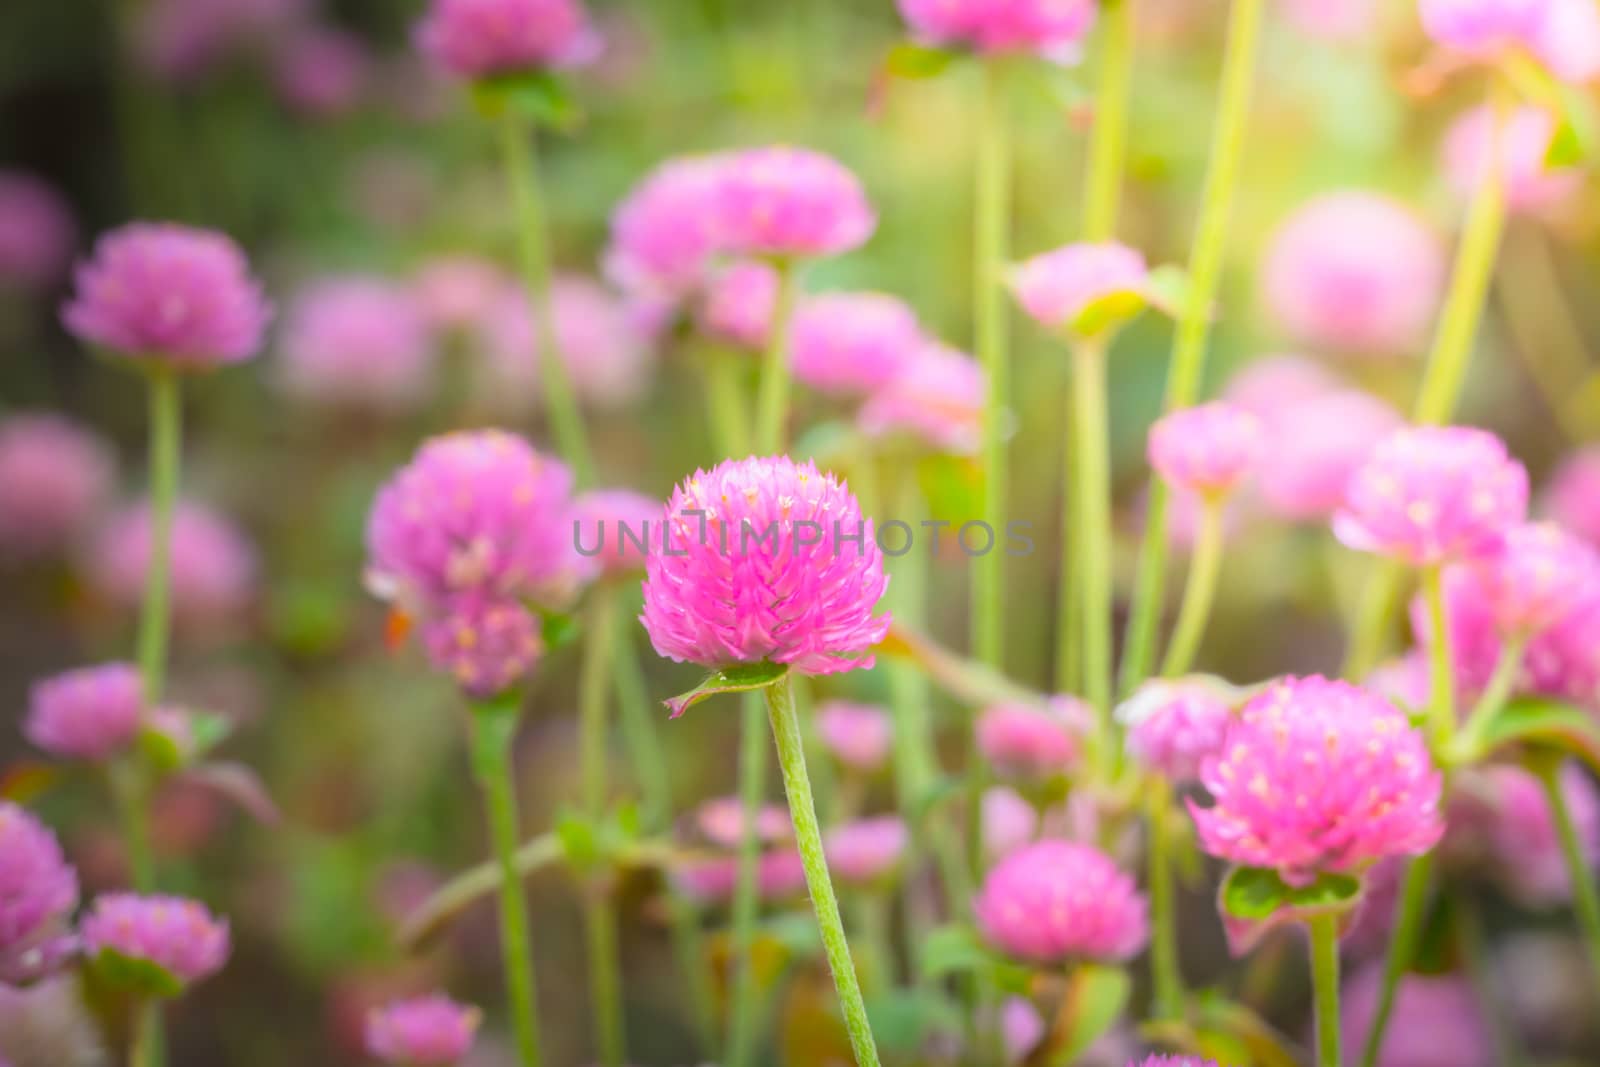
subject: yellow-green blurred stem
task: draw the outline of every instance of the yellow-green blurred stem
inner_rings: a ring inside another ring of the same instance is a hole
[[[1163,676],[1172,677],[1186,673],[1192,666],[1210,614],[1223,555],[1224,502],[1220,499],[1206,498],[1202,502],[1199,531],[1191,555],[1188,577],[1178,618],[1162,669]]]

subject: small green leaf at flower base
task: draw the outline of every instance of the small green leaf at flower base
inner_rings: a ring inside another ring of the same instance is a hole
[[[670,711],[672,718],[677,718],[694,705],[715,695],[763,689],[786,675],[788,670],[786,665],[763,661],[758,663],[734,665],[712,673],[693,689],[664,702]]]
[[[1187,272],[1180,266],[1173,264],[1165,264],[1153,268],[1146,277],[1145,289],[1148,304],[1170,318],[1178,317],[1189,300],[1192,289],[1192,282]]]
[[[1585,155],[1584,147],[1576,127],[1570,119],[1564,116],[1553,133],[1543,161],[1545,166],[1551,168],[1571,167],[1581,163]]]
[[[1085,305],[1068,325],[1068,334],[1081,338],[1099,338],[1119,328],[1137,316],[1145,307],[1147,302],[1144,293],[1130,289],[1111,292],[1103,295]]]
[[[557,817],[554,828],[557,839],[569,864],[577,870],[588,870],[598,862],[602,853],[599,836],[593,823],[577,812],[564,809]]]
[[[103,949],[91,961],[95,976],[101,984],[110,990],[137,998],[172,999],[183,993],[184,984],[180,978],[154,962],[129,957],[110,949]]]
[[[1264,921],[1283,909],[1293,909],[1301,914],[1345,909],[1354,904],[1360,892],[1360,881],[1352,876],[1326,873],[1304,887],[1290,886],[1272,869],[1236,866],[1227,876],[1220,890],[1219,901],[1225,913],[1235,918],[1251,921]]]
[[[910,80],[924,79],[934,77],[943,72],[958,58],[958,54],[949,50],[921,45],[911,42],[902,42],[892,47],[885,60],[884,70],[893,77]]]
[[[1071,975],[1058,1026],[1064,1038],[1055,1062],[1075,1062],[1082,1053],[1108,1032],[1122,1015],[1132,991],[1132,979],[1123,969],[1093,964],[1085,964],[1075,969]]]
[[[572,130],[579,122],[581,114],[566,85],[558,76],[546,71],[528,71],[482,79],[474,84],[471,91],[474,104],[485,118],[499,118],[510,112],[530,120],[543,127],[560,131]]]
[[[1457,754],[1462,762],[1476,762],[1501,749],[1525,746],[1553,748],[1577,756],[1600,774],[1600,727],[1590,714],[1567,704],[1540,698],[1514,700],[1503,707],[1483,731],[1481,747],[1475,751]]]

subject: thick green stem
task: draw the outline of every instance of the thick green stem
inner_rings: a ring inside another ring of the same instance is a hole
[[[1340,981],[1340,964],[1338,946],[1338,917],[1335,913],[1314,916],[1308,922],[1311,945],[1311,961],[1315,1008],[1316,1048],[1316,1067],[1342,1067],[1340,1044],[1341,1024],[1339,1009]]]
[[[1363,1067],[1375,1067],[1389,1020],[1392,1015],[1399,982],[1410,966],[1420,942],[1432,867],[1432,853],[1427,853],[1411,861],[1402,884],[1400,897],[1384,964],[1378,999],[1364,1046],[1362,1060]]]
[[[1099,74],[1094,100],[1095,108],[1088,152],[1083,223],[1083,237],[1089,241],[1103,241],[1113,236],[1120,203],[1127,132],[1134,36],[1134,0],[1109,0],[1101,5]]]
[[[512,747],[520,712],[520,695],[514,693],[474,703],[472,710],[471,747],[473,773],[483,793],[491,838],[499,873],[498,888],[502,957],[520,1067],[537,1067],[541,1062],[535,995],[535,977],[525,895],[517,864],[519,832],[512,763]]]
[[[857,1067],[878,1067],[878,1056],[827,865],[806,766],[801,728],[794,704],[791,679],[786,674],[765,688],[766,700],[792,820],[811,900]]]
[[[1238,169],[1244,150],[1264,0],[1231,0],[1220,90],[1207,172],[1189,265],[1190,283],[1179,317],[1166,389],[1165,408],[1169,411],[1192,405],[1196,398],[1203,369],[1211,316],[1219,288]],[[1163,602],[1168,551],[1169,491],[1158,477],[1151,481],[1146,524],[1140,551],[1137,581],[1127,628],[1120,686],[1126,694],[1148,675],[1156,659],[1157,632]]]
[[[1011,385],[1007,349],[1007,322],[1002,273],[1007,255],[1010,193],[1010,152],[1005,71],[1000,60],[986,60],[982,70],[983,91],[975,151],[974,254],[974,317],[976,354],[986,374],[987,386],[981,444],[982,492],[982,518],[997,531],[1004,531],[1008,479],[1004,420]],[[971,636],[975,657],[994,668],[1003,666],[1004,614],[1004,554],[996,549],[975,557],[972,563]]]
[[[745,1067],[753,1061],[760,1013],[759,983],[753,954],[758,917],[758,872],[761,848],[759,812],[764,800],[767,765],[767,726],[760,696],[751,692],[741,696],[739,781],[743,824],[737,877],[732,905],[732,957],[735,976],[730,1007],[730,1030],[727,1043],[729,1067]]]
[[[1073,349],[1072,412],[1072,489],[1076,493],[1079,543],[1084,558],[1081,582],[1084,649],[1084,695],[1097,713],[1099,724],[1096,736],[1102,768],[1109,768],[1115,755],[1111,715],[1112,695],[1112,541],[1105,348],[1099,343],[1079,342]]]
[[[1190,561],[1188,575],[1179,614],[1162,668],[1162,676],[1173,677],[1184,674],[1191,668],[1210,615],[1223,555],[1223,520],[1224,504],[1221,499],[1206,498],[1202,502],[1200,524]]]
[[[1436,755],[1446,753],[1455,728],[1454,683],[1450,637],[1446,614],[1441,566],[1433,565],[1422,569],[1422,584],[1429,617],[1431,639],[1429,643],[1430,698],[1427,724],[1431,748]]]
[[[771,455],[783,451],[786,442],[791,371],[789,364],[789,328],[796,300],[797,272],[793,264],[781,261],[774,264],[778,277],[777,293],[757,398],[756,449],[761,455]]]
[[[153,998],[145,998],[134,1008],[133,1024],[129,1039],[128,1061],[129,1067],[158,1067],[162,1059],[161,1050],[162,1013],[160,1000]]]
[[[607,677],[612,668],[616,600],[607,589],[598,589],[591,602],[580,675],[580,760],[584,806],[587,816],[596,825],[606,817],[608,783],[609,691]],[[590,989],[596,1040],[602,1067],[621,1067],[625,1057],[625,1035],[619,958],[617,904],[608,879],[602,879],[587,888],[585,918],[588,938]]]
[[[148,372],[149,428],[149,556],[138,637],[138,654],[146,704],[152,707],[163,699],[171,621],[171,532],[180,475],[182,423],[180,380],[174,372],[164,368],[153,368]]]
[[[1148,814],[1150,833],[1148,872],[1152,924],[1151,963],[1153,990],[1153,1013],[1156,1020],[1178,1020],[1184,1015],[1184,989],[1178,953],[1175,884],[1172,866],[1171,788],[1164,782],[1157,782],[1151,787]]]
[[[1544,756],[1536,762],[1535,768],[1543,785],[1549,807],[1556,826],[1572,889],[1574,906],[1590,960],[1596,974],[1600,977],[1600,892],[1560,781],[1561,760],[1552,756]]]
[[[561,353],[550,294],[551,265],[546,214],[538,171],[535,133],[528,121],[513,108],[507,108],[501,122],[503,160],[516,214],[520,260],[538,340],[538,352],[544,400],[558,448],[581,486],[594,484],[594,464],[576,394]]]

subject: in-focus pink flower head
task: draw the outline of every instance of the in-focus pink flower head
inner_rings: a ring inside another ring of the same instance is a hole
[[[1218,752],[1233,716],[1230,704],[1218,687],[1198,678],[1171,681],[1158,679],[1148,681],[1117,709],[1116,716],[1127,731],[1127,749],[1135,761],[1175,784],[1185,785],[1199,780],[1202,761]]]
[[[1441,298],[1446,272],[1446,254],[1439,237],[1406,206],[1384,195],[1358,191],[1324,194],[1304,204],[1279,227],[1266,253],[1261,274],[1264,302],[1272,318],[1291,339],[1331,353],[1364,357],[1382,357],[1415,353],[1425,341]]]
[[[909,831],[903,819],[892,814],[861,819],[830,828],[825,834],[824,847],[830,873],[842,882],[854,885],[879,884],[890,878],[898,871],[909,842]]]
[[[405,287],[377,278],[350,276],[324,279],[307,287],[288,309],[280,344],[282,381],[287,391],[308,402],[330,407],[390,413],[412,409],[424,401],[432,383],[434,351],[426,323],[412,295]]]
[[[982,757],[1004,775],[1028,779],[1061,777],[1071,771],[1081,752],[1078,732],[1085,720],[1082,703],[1069,697],[1047,706],[1004,704],[990,706],[980,713],[975,726],[975,739]]]
[[[241,249],[222,233],[169,223],[135,222],[105,234],[98,240],[92,257],[77,269],[75,293],[61,311],[65,326],[82,341],[125,358],[184,371],[199,371],[247,360],[259,352],[271,311]]]
[[[91,432],[68,419],[55,414],[23,412],[0,419],[0,561],[27,562],[59,552],[80,537],[110,495],[115,469],[109,447]]]
[[[721,250],[737,256],[771,259],[809,259],[841,254],[862,245],[876,228],[877,218],[857,177],[832,157],[810,150],[787,146],[770,146],[731,153],[718,169],[712,209],[717,243]]]
[[[1502,440],[1487,431],[1463,427],[1415,427],[1400,430],[1381,440],[1349,480],[1343,509],[1333,517],[1333,533],[1349,548],[1384,555],[1415,566],[1430,566],[1492,552],[1509,530],[1523,520],[1527,509],[1528,480],[1525,468],[1509,455]]]
[[[482,1017],[477,1008],[458,1003],[441,994],[433,994],[393,1002],[369,1012],[365,1026],[365,1043],[368,1054],[386,1063],[412,1067],[455,1067],[471,1050]]]
[[[1087,0],[898,0],[901,13],[916,39],[935,46],[965,48],[984,53],[1034,53],[1057,62],[1074,62],[1079,56],[1082,41],[1094,21],[1095,5]]]
[[[1014,789],[1008,786],[994,786],[985,791],[980,802],[984,848],[991,858],[1003,857],[1031,843],[1038,835],[1041,820],[1038,809]]]
[[[1480,772],[1488,793],[1486,833],[1498,869],[1518,900],[1532,906],[1556,905],[1572,900],[1571,880],[1556,825],[1542,783],[1530,772],[1514,765],[1493,765]],[[1592,780],[1577,765],[1568,763],[1560,771],[1559,784],[1589,870],[1593,871],[1600,856],[1600,797]]]
[[[855,771],[868,774],[881,770],[887,763],[893,743],[893,725],[888,712],[882,706],[835,700],[821,703],[815,717],[815,728],[819,741],[841,764]]]
[[[179,501],[174,512],[171,533],[171,594],[174,619],[182,625],[197,626],[235,620],[251,604],[257,589],[259,565],[256,549],[242,530],[228,518],[199,502]],[[119,607],[131,610],[142,602],[151,551],[150,513],[146,504],[128,506],[109,518],[88,549],[87,576],[96,593]]]
[[[1552,477],[1543,498],[1543,506],[1546,513],[1562,526],[1595,545],[1600,547],[1600,446],[1592,446],[1574,452],[1563,461]]]
[[[1557,119],[1544,108],[1524,106],[1510,113],[1499,130],[1498,178],[1509,209],[1515,212],[1536,213],[1548,210],[1570,200],[1582,185],[1582,176],[1572,167],[1551,167],[1545,159],[1557,129]],[[1466,112],[1451,128],[1443,145],[1443,167],[1453,189],[1464,199],[1469,199],[1489,174],[1494,116],[1488,105]]]
[[[14,803],[0,800],[0,967],[8,972],[25,961],[20,958],[41,947],[69,918],[78,901],[79,885],[75,871],[66,863],[57,838],[29,812]]]
[[[1136,313],[1144,305],[1148,268],[1141,252],[1116,242],[1072,244],[1035,256],[1012,268],[1009,286],[1026,313],[1053,332],[1098,334],[1119,324]]]
[[[1359,686],[1312,676],[1279,680],[1249,702],[1229,726],[1219,752],[1202,762],[1201,781],[1215,801],[1209,809],[1188,802],[1203,848],[1213,855],[1246,866],[1272,868],[1290,885],[1305,885],[1323,873],[1357,874],[1384,857],[1424,853],[1438,841],[1445,827],[1439,808],[1441,777],[1434,767],[1423,737],[1395,707]]]
[[[1359,389],[1339,389],[1286,405],[1269,424],[1279,428],[1272,433],[1272,446],[1264,450],[1255,480],[1261,501],[1270,512],[1290,521],[1326,521],[1345,501],[1350,478],[1366,461],[1377,444],[1404,425],[1402,416],[1380,398]]]
[[[728,265],[712,273],[695,311],[695,322],[699,331],[708,338],[747,352],[761,352],[769,345],[772,319],[776,309],[779,280],[775,269],[762,262],[745,261]]]
[[[1160,418],[1149,431],[1148,452],[1151,465],[1170,486],[1208,498],[1217,499],[1233,491],[1259,464],[1268,442],[1262,421],[1248,410],[1221,400],[1175,411]]]
[[[625,489],[590,490],[579,495],[574,502],[575,541],[581,554],[589,554],[603,573],[617,575],[643,571],[653,535],[658,544],[664,505],[660,500],[635,491]]]
[[[138,669],[130,663],[109,663],[96,666],[73,669],[39,681],[32,686],[23,732],[32,744],[57,757],[95,762],[106,759],[127,747],[138,733],[144,713],[143,685]]]
[[[35,290],[54,283],[63,275],[71,258],[76,237],[76,226],[67,204],[56,190],[38,178],[20,171],[0,170],[0,288]]]
[[[1122,961],[1141,951],[1148,938],[1148,907],[1130,876],[1119,869],[1111,858],[1094,847],[1048,839],[1020,849],[1003,858],[988,874],[972,906],[983,937],[994,947],[1014,957],[1041,964],[1058,964],[1077,959]]]
[[[807,674],[826,674],[873,666],[873,649],[887,634],[890,616],[873,614],[888,582],[873,525],[848,487],[808,462],[799,465],[787,457],[752,457],[696,472],[674,491],[667,508],[661,549],[648,555],[641,620],[657,652],[670,659],[715,668],[767,660]]]
[[[894,379],[916,358],[924,343],[921,328],[913,310],[898,298],[883,293],[823,293],[802,301],[795,313],[791,335],[790,358],[794,376],[809,387],[824,393],[851,395],[869,394]]]
[[[80,923],[80,933],[86,952],[92,957],[109,951],[125,958],[154,964],[185,984],[203,980],[221,970],[230,953],[230,936],[227,921],[215,918],[202,904],[190,899],[163,895],[142,896],[129,893],[114,893],[98,897]]]
[[[570,275],[556,278],[549,294],[559,355],[578,398],[584,403],[607,411],[626,407],[638,400],[650,385],[652,368],[649,352],[626,307],[607,289],[589,277]],[[542,390],[542,339],[538,321],[521,285],[506,288],[492,308],[486,326],[488,358],[482,384],[486,402],[495,407],[526,407]]]
[[[572,476],[565,465],[537,451],[526,440],[502,430],[461,431],[432,438],[380,489],[367,522],[368,584],[374,594],[422,617],[447,616],[454,602],[466,597],[489,602],[522,601],[555,604],[563,602],[588,569],[572,545]]]
[[[713,844],[726,849],[738,849],[744,840],[746,824],[742,800],[736,796],[726,796],[704,801],[695,812],[695,825],[700,835]],[[787,808],[780,805],[764,805],[757,811],[755,824],[756,837],[764,844],[773,844],[790,840],[794,833]]]
[[[513,599],[470,595],[455,598],[444,612],[430,616],[423,624],[421,636],[432,666],[453,678],[465,694],[475,699],[486,699],[510,690],[529,675],[542,657],[544,649],[540,620],[522,603]]]
[[[869,396],[857,414],[857,425],[864,435],[876,441],[896,440],[911,444],[916,451],[930,450],[968,456],[978,451],[988,388],[987,375],[972,357],[936,342],[928,342],[900,374]]]
[[[354,34],[326,26],[305,28],[288,37],[278,48],[275,64],[274,78],[279,95],[288,107],[301,114],[318,118],[331,118],[348,113],[358,103],[371,71],[371,59],[365,43]]]
[[[1600,14],[1580,0],[1418,0],[1423,29],[1436,45],[1451,53],[1486,62],[1494,62],[1518,52],[1528,52],[1557,79],[1574,84],[1588,81],[1600,72]]]
[[[1376,1067],[1492,1067],[1495,1044],[1471,982],[1458,974],[1422,974],[1406,973],[1396,989],[1393,1011],[1375,1062]],[[1372,965],[1359,970],[1345,985],[1341,993],[1341,1029],[1348,1048],[1362,1048],[1376,1015],[1382,983],[1382,966]]]
[[[580,0],[431,0],[428,12],[416,28],[415,38],[418,49],[440,68],[457,77],[468,80],[583,65],[600,53],[601,43]]]
[[[610,242],[604,260],[606,278],[625,292],[675,305],[695,294],[706,282],[712,257],[718,252],[717,232],[713,217],[725,155],[682,156],[664,161],[642,179],[619,204],[612,217]]]
[[[511,283],[497,263],[468,255],[451,255],[433,259],[422,265],[411,281],[411,296],[424,320],[432,329],[445,333],[471,331],[485,322]]]

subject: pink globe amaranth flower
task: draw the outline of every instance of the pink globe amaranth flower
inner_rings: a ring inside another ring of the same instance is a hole
[[[596,408],[616,410],[638,401],[651,382],[649,352],[623,304],[601,285],[582,276],[562,276],[553,281],[549,297],[559,355],[579,400]],[[483,385],[490,403],[515,405],[517,399],[533,400],[542,391],[541,336],[538,321],[522,287],[511,286],[496,303],[486,324],[489,360]]]
[[[985,53],[1031,52],[1062,63],[1076,60],[1082,40],[1094,21],[1095,5],[1087,0],[899,0],[900,11],[916,38],[931,45],[968,48]]]
[[[1202,763],[1201,781],[1216,802],[1209,809],[1188,801],[1203,849],[1213,855],[1246,866],[1273,868],[1290,885],[1307,884],[1322,873],[1358,873],[1385,857],[1424,853],[1438,841],[1445,827],[1439,808],[1441,777],[1434,768],[1423,737],[1393,705],[1354,685],[1315,677],[1281,679],[1249,702],[1228,728],[1221,749]]]
[[[1030,844],[1038,835],[1041,821],[1038,809],[1014,789],[1006,786],[995,786],[985,791],[980,802],[984,849],[990,858],[1001,858]]]
[[[825,833],[824,847],[829,869],[834,877],[847,884],[868,885],[880,883],[889,878],[898,870],[909,843],[909,831],[903,819],[890,815],[862,819],[831,828]]]
[[[783,456],[726,461],[710,471],[698,471],[674,491],[666,511],[662,547],[647,558],[642,621],[657,652],[670,659],[715,668],[767,660],[807,674],[826,674],[873,666],[872,648],[887,635],[890,618],[873,613],[888,584],[873,525],[847,487],[809,462],[800,465]]]
[[[706,282],[711,258],[718,250],[713,213],[724,156],[712,155],[670,158],[645,176],[618,205],[612,217],[610,243],[603,259],[606,278],[627,293],[653,298],[673,307],[699,290]]]
[[[1393,1012],[1375,1063],[1377,1067],[1492,1067],[1494,1044],[1472,984],[1460,975],[1425,975],[1412,972],[1402,977],[1396,991]],[[1382,980],[1382,966],[1370,966],[1357,972],[1345,985],[1341,996],[1341,1028],[1347,1047],[1362,1048],[1376,1015]]]
[[[1199,781],[1201,763],[1219,751],[1232,717],[1232,708],[1215,688],[1200,680],[1151,680],[1140,687],[1117,711],[1117,718],[1125,726],[1127,750],[1137,763],[1165,777],[1170,783],[1184,785]]]
[[[1600,446],[1591,446],[1569,455],[1556,470],[1544,495],[1543,504],[1548,515],[1564,527],[1600,547]]]
[[[476,598],[481,602],[560,602],[588,569],[572,546],[572,477],[565,465],[542,454],[518,436],[496,430],[456,432],[431,439],[380,489],[367,522],[368,583],[375,594],[423,617],[445,616],[461,598]]]
[[[258,353],[271,311],[241,249],[222,233],[174,224],[136,222],[100,237],[91,259],[77,269],[75,294],[62,310],[63,323],[81,340],[131,359],[180,370],[197,371],[246,360]]]
[[[876,216],[855,174],[827,155],[793,146],[770,146],[731,153],[718,170],[712,207],[717,246],[730,254],[754,258],[807,259],[841,254],[862,245],[876,228]]]
[[[1025,1062],[1030,1054],[1037,1048],[1047,1035],[1048,1029],[1038,1010],[1031,999],[1025,996],[1010,996],[1005,999],[1000,1008],[1000,1029],[1004,1044],[1007,1064],[1020,1064]]]
[[[881,293],[824,293],[802,301],[795,313],[791,336],[790,359],[795,378],[819,392],[849,395],[870,393],[895,378],[921,350],[924,338],[915,314],[901,299]]]
[[[1528,480],[1524,467],[1509,456],[1501,439],[1486,431],[1462,427],[1420,427],[1403,429],[1381,440],[1349,480],[1344,508],[1333,517],[1333,531],[1340,541],[1350,548],[1388,556],[1418,567],[1490,553],[1527,512]]]
[[[1579,0],[1420,0],[1419,7],[1424,32],[1437,44],[1450,51],[1489,63],[1518,52],[1528,52],[1559,80],[1574,83],[1588,81],[1600,72],[1600,14]]]
[[[144,714],[143,684],[137,667],[127,663],[110,663],[71,670],[34,683],[31,690],[28,713],[22,728],[25,735],[36,747],[61,758],[100,761],[127,747],[138,733]]]
[[[1320,362],[1302,355],[1280,354],[1257,358],[1245,364],[1229,381],[1223,393],[1224,399],[1253,413],[1270,427],[1276,426],[1285,411],[1303,402],[1310,401],[1341,389],[1341,380]]]
[[[869,396],[858,413],[857,426],[870,440],[906,439],[919,448],[968,456],[977,452],[980,442],[988,384],[985,372],[977,362],[965,354],[936,343],[928,343],[899,375]]]
[[[368,1014],[365,1029],[366,1052],[384,1062],[411,1067],[452,1067],[464,1058],[472,1047],[482,1015],[476,1008],[460,1004],[442,995],[435,994],[393,1002]]]
[[[1401,415],[1386,403],[1364,391],[1341,389],[1287,405],[1270,421],[1272,445],[1263,451],[1255,482],[1265,508],[1279,517],[1295,521],[1326,521],[1344,503],[1351,476],[1365,463],[1378,443],[1405,425]]]
[[[1497,765],[1484,768],[1481,775],[1488,787],[1485,833],[1497,867],[1519,901],[1532,905],[1554,905],[1572,900],[1571,882],[1557,829],[1542,784],[1528,771],[1512,765]],[[1576,829],[1588,870],[1593,871],[1600,856],[1600,797],[1591,779],[1576,765],[1566,764],[1560,772],[1560,787]]]
[[[597,57],[602,44],[579,0],[432,0],[427,13],[415,30],[416,47],[441,69],[461,79],[475,79],[581,65]]]
[[[76,236],[76,227],[67,204],[51,186],[29,174],[0,169],[0,288],[37,289],[53,283],[61,277],[70,261]]]
[[[1520,107],[1503,120],[1499,133],[1498,176],[1509,210],[1533,214],[1551,208],[1571,198],[1582,185],[1581,175],[1571,167],[1551,168],[1545,160],[1558,126],[1555,117],[1539,107]],[[1489,173],[1494,117],[1492,110],[1486,106],[1467,111],[1451,128],[1444,143],[1443,156],[1444,169],[1454,190],[1463,198],[1470,198]]]
[[[870,774],[882,769],[889,759],[893,741],[893,725],[888,713],[881,706],[836,700],[823,703],[818,707],[815,719],[815,730],[822,745],[843,765],[858,772]]]
[[[742,800],[736,796],[714,798],[702,803],[695,813],[695,823],[700,834],[708,841],[723,848],[734,849],[740,847],[744,840],[746,823]],[[779,805],[763,805],[757,813],[755,823],[756,836],[765,845],[791,840],[793,834],[792,825],[787,807]]]
[[[198,626],[237,618],[255,597],[259,568],[256,550],[241,530],[224,516],[199,503],[181,500],[175,508],[171,531],[171,597],[175,621],[185,625]],[[143,602],[151,547],[150,513],[146,504],[127,507],[110,518],[91,543],[87,564],[87,576],[95,591],[117,606],[130,610]]]
[[[574,543],[579,553],[591,557],[604,574],[624,574],[642,571],[652,544],[652,531],[659,542],[664,504],[660,500],[631,490],[614,489],[610,490],[593,490],[579,495],[574,502]]]
[[[379,279],[344,277],[322,280],[303,291],[288,310],[281,343],[281,374],[286,389],[307,401],[331,406],[382,412],[401,412],[421,404],[430,389],[435,355],[426,325],[411,294],[404,288]]]
[[[1385,196],[1357,191],[1328,193],[1306,203],[1281,225],[1269,244],[1261,274],[1264,300],[1270,315],[1289,336],[1302,343],[1341,354],[1378,357],[1412,353],[1424,342],[1441,298],[1446,272],[1445,253],[1437,236],[1406,206]]]
[[[78,901],[79,886],[76,874],[66,862],[56,837],[26,810],[8,801],[0,801],[0,967],[8,972],[25,961],[21,957],[40,948],[70,916]]]
[[[1130,959],[1144,947],[1148,936],[1147,902],[1137,891],[1132,878],[1120,870],[1111,858],[1093,847],[1048,839],[1018,850],[1001,860],[988,874],[972,907],[985,940],[1009,955],[1041,964],[1057,964],[1080,958],[1115,961]]]
[[[486,322],[512,283],[498,265],[486,260],[466,255],[438,257],[425,263],[411,280],[410,294],[417,311],[430,328],[443,333],[471,331]]]
[[[143,70],[162,81],[179,84],[192,83],[213,72],[227,60],[291,29],[305,20],[311,5],[308,0],[154,0],[140,6],[134,30],[133,51]]]
[[[421,635],[431,663],[437,669],[451,676],[466,694],[475,699],[486,699],[510,689],[532,672],[544,652],[540,621],[524,606],[514,599],[489,599],[470,595],[458,598],[448,608],[424,621]]]
[[[1504,636],[1527,637],[1553,627],[1584,605],[1600,602],[1600,551],[1549,522],[1518,525],[1507,532],[1501,544],[1490,554],[1462,565],[1476,568],[1498,632]]]
[[[108,951],[129,959],[153,963],[185,984],[199,981],[220,971],[230,952],[229,924],[212,916],[202,904],[190,899],[162,895],[143,896],[127,893],[114,893],[97,898],[79,926],[86,952],[93,957]]]
[[[710,907],[724,903],[732,897],[738,876],[738,860],[732,857],[720,856],[712,858],[685,861],[673,867],[669,876],[675,888],[686,897],[703,907]]]
[[[1152,467],[1174,488],[1213,498],[1228,494],[1257,467],[1266,448],[1266,434],[1261,420],[1247,410],[1225,402],[1214,402],[1175,411],[1160,418],[1150,429],[1147,454]]]
[[[1076,731],[1083,718],[1072,708],[1003,704],[989,707],[980,713],[975,726],[976,744],[984,758],[1004,775],[1025,778],[1046,778],[1062,776],[1069,772],[1078,759],[1081,748]]]
[[[1115,242],[1072,244],[1031,258],[1012,269],[1010,287],[1024,310],[1040,324],[1053,331],[1073,331],[1076,320],[1090,306],[1113,297],[1128,295],[1136,301],[1134,309],[1142,302],[1148,276],[1145,258],[1137,250]]]
[[[778,849],[763,854],[759,862],[757,872],[757,889],[761,899],[769,901],[780,901],[792,899],[807,892],[803,861],[798,851],[791,847]]]
[[[762,262],[743,262],[733,264],[717,272],[711,277],[695,312],[696,327],[708,338],[750,352],[761,352],[769,345],[772,328],[771,324],[776,307],[779,280],[776,270]]]
[[[46,413],[18,413],[0,420],[0,560],[31,561],[60,551],[81,535],[110,494],[114,467],[109,447],[87,430],[64,417]]]
[[[364,42],[358,36],[330,27],[312,27],[297,32],[280,46],[275,62],[274,79],[279,96],[290,109],[305,115],[324,118],[346,114],[357,104],[370,72],[371,60]]]

